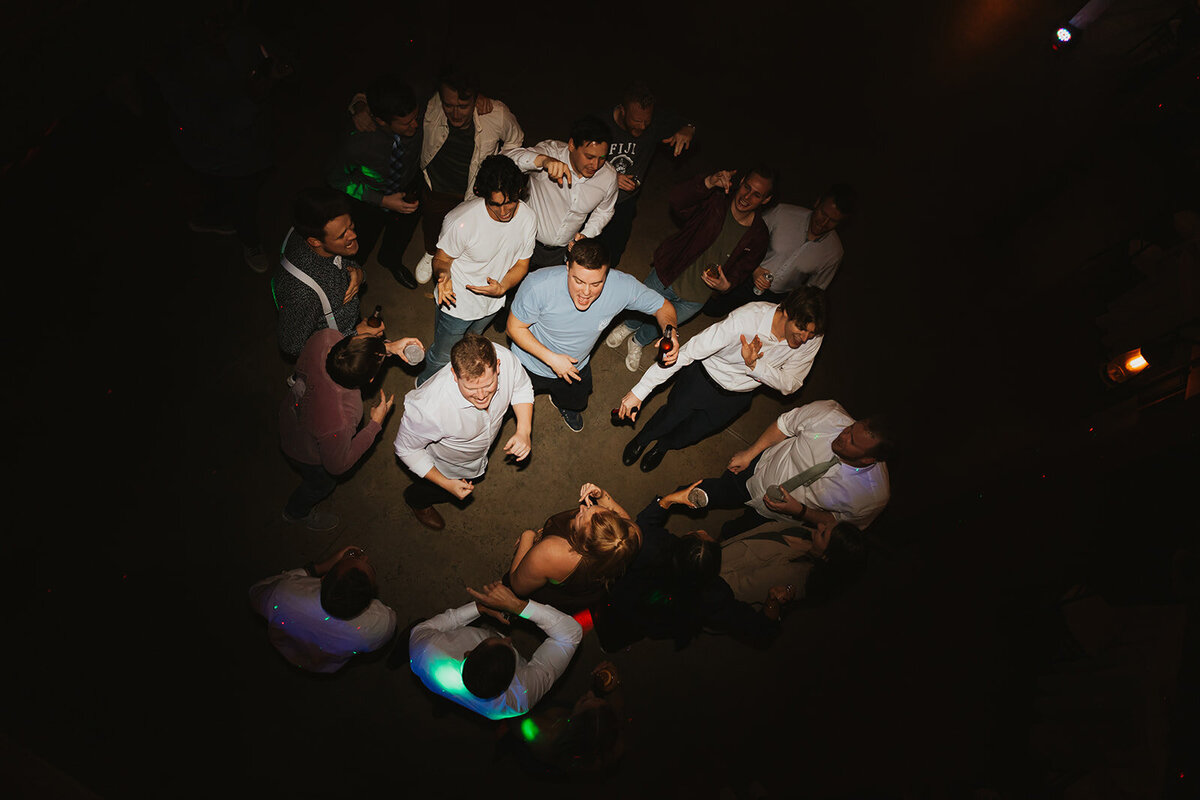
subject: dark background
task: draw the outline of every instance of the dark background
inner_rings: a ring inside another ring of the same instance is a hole
[[[866,579],[835,603],[793,611],[775,648],[763,653],[711,636],[680,652],[658,641],[618,654],[631,702],[630,753],[607,785],[568,791],[625,796],[1013,796],[1187,796],[1196,742],[1196,601],[1196,403],[1173,378],[1106,389],[1098,366],[1117,352],[1096,317],[1147,282],[1126,257],[1134,240],[1177,253],[1172,213],[1197,207],[1195,4],[1117,1],[1064,52],[1050,50],[1054,28],[1079,10],[1074,2],[943,2],[902,6],[858,2],[520,7],[344,3],[255,4],[251,18],[292,56],[296,71],[268,97],[277,166],[263,193],[264,250],[274,251],[286,229],[290,195],[319,181],[350,95],[380,70],[402,70],[424,94],[444,59],[478,67],[487,93],[510,104],[531,142],[564,136],[570,119],[608,107],[635,74],[699,127],[694,149],[679,161],[660,155],[651,174],[623,268],[641,277],[655,244],[670,232],[664,194],[673,181],[763,158],[782,170],[777,199],[806,205],[835,180],[856,185],[863,209],[842,232],[847,258],[832,288],[829,340],[797,402],[833,397],[857,415],[888,407],[908,422],[906,449],[892,464],[893,503],[871,530],[877,551]],[[492,748],[494,727],[434,705],[406,673],[358,663],[330,681],[295,673],[268,648],[242,594],[252,581],[365,538],[381,568],[381,594],[404,622],[462,602],[461,586],[493,579],[517,532],[560,506],[580,480],[597,480],[633,510],[667,487],[719,470],[738,442],[720,436],[668,459],[652,478],[615,465],[625,433],[609,430],[599,387],[583,438],[571,438],[540,398],[534,435],[542,463],[520,478],[492,465],[494,497],[462,515],[468,530],[431,537],[407,517],[388,434],[332,501],[345,520],[335,539],[285,529],[277,514],[292,480],[275,448],[274,415],[286,366],[275,349],[266,277],[249,272],[232,242],[190,234],[183,221],[198,204],[196,183],[169,143],[150,72],[211,4],[171,7],[66,2],[12,10],[5,30],[4,204],[7,215],[10,421],[16,445],[7,659],[14,670],[4,716],[4,772],[24,796],[344,793],[348,788],[451,795],[528,780]],[[428,339],[431,305],[413,301],[376,267],[369,280],[397,326]],[[724,437],[751,441],[781,406],[764,396]],[[570,701],[601,654],[590,635],[555,698]],[[602,347],[595,368],[623,389],[632,376]],[[386,386],[400,398],[411,380],[393,370]],[[1174,301],[1189,302],[1184,274]]]

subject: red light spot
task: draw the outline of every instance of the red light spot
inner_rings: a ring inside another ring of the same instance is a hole
[[[595,624],[589,609],[583,609],[572,616],[578,624],[579,623],[585,632],[591,631]]]

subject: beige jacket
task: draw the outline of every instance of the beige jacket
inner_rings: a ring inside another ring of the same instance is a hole
[[[484,116],[473,111],[475,134],[475,146],[468,173],[468,197],[471,193],[480,164],[487,156],[499,154],[501,150],[522,145],[524,133],[517,120],[510,110],[503,102],[493,99],[493,110]],[[436,155],[448,137],[448,122],[442,107],[439,94],[435,93],[428,102],[423,120],[423,142],[419,165],[427,185],[431,185],[426,168]]]

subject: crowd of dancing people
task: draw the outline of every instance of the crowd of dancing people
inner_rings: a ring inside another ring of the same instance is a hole
[[[760,386],[788,398],[802,387],[826,336],[827,290],[843,258],[837,227],[856,212],[857,195],[847,184],[832,185],[809,207],[773,202],[779,175],[766,163],[695,176],[669,189],[673,232],[656,246],[648,269],[619,270],[651,163],[657,154],[681,155],[698,132],[688,117],[663,110],[646,84],[635,81],[613,106],[562,127],[563,139],[528,145],[516,116],[501,100],[483,95],[473,72],[449,67],[425,103],[402,78],[384,74],[351,98],[344,112],[346,132],[325,170],[326,185],[299,191],[271,283],[281,351],[294,362],[279,414],[282,451],[302,479],[282,509],[285,522],[315,531],[334,530],[340,519],[320,504],[379,439],[396,399],[374,386],[386,359],[398,358],[419,372],[404,398],[393,450],[409,481],[403,495],[416,523],[437,532],[486,475],[490,451],[510,416],[516,428],[500,447],[518,463],[531,457],[534,395],[546,393],[567,429],[581,434],[593,388],[591,359],[611,348],[632,375],[613,420],[635,420],[654,391],[667,395],[620,453],[623,464],[649,474],[668,456],[724,429],[746,412]],[[867,562],[866,530],[889,502],[888,462],[895,441],[885,415],[854,417],[832,399],[790,407],[730,459],[723,474],[664,490],[643,508],[630,510],[601,486],[584,483],[577,503],[520,534],[507,572],[464,596],[464,604],[424,618],[398,638],[396,613],[380,599],[374,565],[361,547],[352,546],[251,586],[250,603],[267,621],[270,641],[292,665],[312,672],[334,673],[355,656],[395,645],[389,664],[407,664],[429,690],[492,720],[523,716],[522,756],[548,770],[593,769],[620,757],[620,677],[609,661],[594,668],[592,686],[570,709],[538,704],[568,667],[589,623],[610,654],[649,636],[684,646],[705,630],[731,635],[758,647],[773,642],[786,606],[850,583]],[[377,246],[378,264],[409,292],[431,283],[436,309],[433,330],[392,333],[364,299],[364,263]],[[666,530],[673,509],[741,509],[714,537],[701,529],[679,536]],[[520,619],[539,627],[546,637],[527,660],[506,634]],[[424,255],[409,268],[403,257],[419,228]],[[713,322],[683,338],[678,327],[703,313]],[[247,264],[263,273],[270,267],[248,249]],[[226,230],[212,221],[196,230]]]

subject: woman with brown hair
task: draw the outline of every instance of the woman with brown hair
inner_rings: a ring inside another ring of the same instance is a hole
[[[641,547],[641,532],[630,516],[606,491],[590,482],[581,486],[579,507],[552,515],[539,531],[527,530],[521,534],[509,571],[504,580],[517,595],[551,605],[566,613],[572,613],[588,607],[603,598],[611,581],[620,576]]]

